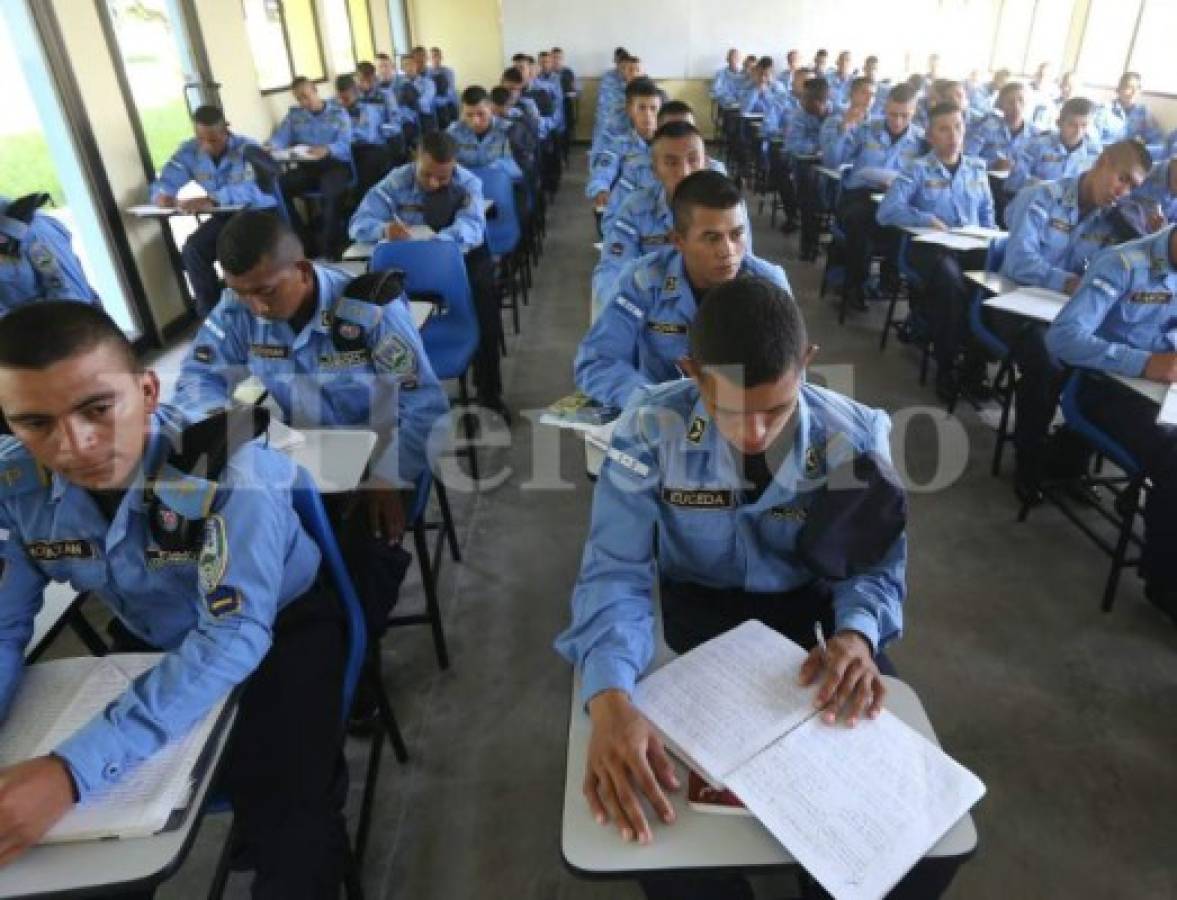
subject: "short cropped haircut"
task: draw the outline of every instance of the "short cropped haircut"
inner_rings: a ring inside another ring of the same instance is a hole
[[[828,95],[830,91],[830,86],[828,81],[823,77],[816,77],[805,80],[804,89],[806,96],[810,96],[816,98]]]
[[[718,210],[728,210],[739,206],[743,202],[739,188],[729,177],[708,168],[688,175],[676,188],[671,204],[675,232],[685,236],[689,229],[695,208],[699,207]]]
[[[280,217],[264,210],[244,210],[232,216],[221,232],[216,243],[217,259],[227,274],[237,276],[245,274],[267,259],[280,263],[295,262],[304,255],[301,243],[291,227]]]
[[[490,96],[484,87],[477,85],[471,85],[464,90],[461,95],[461,101],[463,105],[470,106],[474,106],[486,101],[490,100]]]
[[[1072,117],[1091,116],[1095,109],[1095,104],[1091,100],[1081,97],[1072,97],[1063,103],[1059,115],[1060,120]]]
[[[873,79],[867,76],[861,76],[854,78],[851,82],[851,94],[865,87],[874,87],[875,83]]]
[[[349,74],[345,74],[337,76],[334,83],[337,94],[357,88],[354,76]]]
[[[382,52],[377,52],[375,55],[375,59],[379,60],[388,61],[392,62],[392,57],[388,53]]]
[[[629,82],[626,86],[625,91],[625,98],[627,105],[633,98],[644,97],[652,97],[659,96],[659,92],[657,86],[651,79],[644,77],[638,77]]]
[[[658,116],[659,120],[669,117],[681,117],[694,115],[692,107],[686,102],[681,100],[670,100],[663,103],[659,111]]]
[[[420,150],[437,163],[452,163],[456,158],[458,148],[455,139],[445,131],[432,131],[424,133],[420,140]]]
[[[892,87],[886,98],[887,103],[896,103],[907,104],[915,101],[915,93],[909,84],[905,83],[901,83]]]
[[[1117,163],[1137,167],[1147,173],[1152,167],[1153,163],[1152,155],[1143,142],[1136,138],[1119,141],[1106,146],[1101,153],[1101,157],[1105,157]]]
[[[503,71],[500,81],[522,84],[523,82],[523,76],[515,67],[509,67]]]
[[[311,80],[307,77],[302,75],[296,75],[292,80],[290,86],[291,91],[297,90],[301,85],[308,84],[312,84]]]
[[[202,105],[195,110],[192,115],[193,124],[208,127],[227,124],[223,111],[219,107],[212,105]]]
[[[562,53],[564,52],[562,47],[556,46],[552,48],[551,47],[551,52],[554,53]]]
[[[618,46],[613,53],[613,59],[615,64],[622,62],[629,57],[629,52],[622,46]]]
[[[757,67],[761,69],[769,69],[774,67],[774,59],[770,56],[761,56],[757,62]]]
[[[512,62],[516,63],[526,61],[528,58],[526,54],[520,52],[512,55]]]
[[[702,134],[694,124],[681,119],[668,122],[658,127],[652,138],[652,144],[656,145],[661,139],[677,139],[696,135],[703,142]]]
[[[1007,97],[1018,91],[1025,91],[1024,86],[1021,82],[1015,81],[1010,81],[1003,85],[1000,90],[998,96],[998,104]]]
[[[937,78],[932,83],[930,91],[938,96],[943,96],[956,85],[956,82],[946,78]]]
[[[508,102],[510,98],[510,91],[506,88],[500,85],[492,88],[489,94],[492,104],[498,106],[505,106]]]
[[[7,314],[0,322],[0,368],[42,370],[56,363],[89,351],[105,343],[114,347],[125,362],[129,372],[141,372],[142,368],[127,337],[110,316],[100,306],[78,300],[44,300],[22,306]]]
[[[1134,79],[1138,82],[1142,80],[1140,73],[1133,71],[1125,71],[1120,77],[1117,84],[1118,89],[1126,86],[1128,82]]]
[[[744,389],[774,382],[791,371],[799,370],[804,366],[808,343],[807,329],[799,308],[789,293],[766,279],[749,275],[742,275],[714,287],[705,293],[689,330],[689,351],[691,359],[699,366],[729,369]]]
[[[933,105],[928,112],[929,128],[936,119],[948,115],[963,113],[961,109],[955,102],[943,102]]]
[[[375,66],[370,62],[366,61],[362,61],[357,64],[356,71],[357,73],[366,77],[373,77],[375,74]]]

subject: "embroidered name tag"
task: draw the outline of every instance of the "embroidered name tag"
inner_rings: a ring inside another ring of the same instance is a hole
[[[733,504],[733,495],[731,490],[692,490],[672,488],[663,488],[662,493],[662,500],[670,505],[683,508],[702,509],[713,509],[730,508]]]
[[[807,516],[807,512],[804,508],[797,506],[779,506],[771,509],[769,512],[770,517],[774,519],[798,522],[804,522]]]
[[[1072,225],[1068,221],[1058,218],[1052,218],[1049,223],[1050,227],[1055,229],[1064,233],[1069,233],[1072,229]]]
[[[251,344],[249,351],[251,355],[269,359],[285,359],[289,357],[290,353],[290,348],[282,345],[256,344]]]
[[[95,559],[97,555],[93,542],[77,539],[71,539],[54,541],[37,541],[26,544],[26,552],[32,560],[50,562],[65,559]]]
[[[320,356],[319,361],[320,368],[327,369],[345,368],[354,366],[367,365],[371,359],[370,352],[366,349],[361,350],[343,351],[337,353]]]
[[[656,234],[643,237],[641,241],[643,247],[648,246],[657,246],[666,245],[668,242],[668,235],[664,234]]]
[[[934,190],[946,188],[949,186],[950,182],[946,179],[929,179],[925,181],[925,187],[930,190]]]
[[[145,557],[148,569],[156,569],[168,566],[179,565],[190,565],[196,563],[199,555],[197,550],[166,550],[155,548],[145,548]]]
[[[675,335],[686,334],[688,330],[688,325],[680,323],[665,322],[647,321],[647,327],[652,331],[660,334]]]
[[[1172,293],[1168,291],[1134,291],[1129,298],[1129,302],[1140,304],[1153,305],[1161,305],[1169,303],[1172,298]]]

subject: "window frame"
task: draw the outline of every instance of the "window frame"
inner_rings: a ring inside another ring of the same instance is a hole
[[[320,15],[318,3],[313,0],[308,0],[311,10],[311,20],[314,28],[316,48],[323,74],[317,78],[309,79],[316,85],[328,83],[329,74],[322,34],[322,29],[319,19]],[[280,21],[288,68],[291,74],[291,80],[299,74],[295,69],[292,47],[285,11],[286,0],[277,0]],[[270,96],[290,92],[290,81],[285,84],[270,88],[261,88],[259,82],[259,91],[262,96]],[[241,0],[243,17],[245,15],[244,4],[245,0]],[[254,50],[251,44],[251,57]]]
[[[1164,2],[1164,0],[1141,0],[1133,27],[1131,38],[1126,49],[1121,72],[1130,71],[1142,22],[1149,3],[1158,2]],[[1080,57],[1088,39],[1088,29],[1090,22],[1090,5],[1085,10],[1082,36],[1079,45],[1076,61]],[[1166,99],[1177,99],[1177,92],[1171,91],[1158,91],[1146,89],[1141,92],[1145,96],[1156,97]],[[1115,91],[1116,84],[1100,84],[1092,82],[1089,86],[1102,90]],[[1142,77],[1147,81],[1147,73],[1141,72]]]

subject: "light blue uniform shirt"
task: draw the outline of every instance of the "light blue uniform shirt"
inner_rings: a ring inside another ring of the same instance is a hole
[[[1143,183],[1121,202],[1128,206],[1146,207],[1154,204],[1158,205],[1170,224],[1177,223],[1177,196],[1170,188],[1169,170],[1171,165],[1171,160],[1166,160],[1155,163]]]
[[[14,255],[0,254],[0,316],[37,299],[62,300],[66,299],[98,302],[98,296],[87,280],[80,261],[72,249],[70,232],[58,219],[37,211],[28,224],[4,215],[10,200],[0,196],[0,236],[19,240],[19,251]]]
[[[449,404],[430,364],[404,298],[380,305],[343,297],[351,274],[316,264],[317,307],[311,319],[297,335],[289,323],[254,316],[237,294],[229,288],[202,325],[185,359],[177,385],[175,401],[194,421],[229,404],[234,388],[251,374],[261,380],[292,427],[331,428],[369,428],[379,436],[372,461],[372,472],[393,484],[413,483],[437,453],[428,438],[435,427],[443,428]],[[358,349],[338,349],[331,334],[338,320],[357,345]]]
[[[397,216],[406,226],[425,225],[425,193],[418,183],[415,163],[409,163],[395,169],[368,191],[349,223],[349,235],[353,241],[376,242],[384,238],[386,227]],[[451,186],[462,193],[464,197],[451,225],[436,231],[436,239],[457,242],[463,254],[482,245],[485,239],[486,222],[480,180],[459,164],[455,168]]]
[[[595,489],[591,525],[572,599],[572,623],[555,641],[556,650],[581,671],[583,701],[613,687],[630,693],[653,657],[655,618],[653,596],[660,578],[760,593],[788,592],[805,587],[819,578],[797,554],[798,535],[827,473],[863,452],[890,460],[888,416],[807,382],[800,389],[795,415],[797,424],[791,451],[760,498],[747,503],[740,456],[710,419],[693,380],[683,380],[642,391],[618,422]],[[900,535],[875,565],[849,578],[830,581],[836,629],[860,632],[878,650],[901,635],[905,592],[906,536]],[[706,497],[707,503],[692,502],[692,497]]]
[[[455,121],[446,128],[457,144],[457,158],[460,165],[468,169],[489,167],[499,169],[515,181],[522,180],[523,174],[514,157],[509,139],[510,125],[496,116],[487,131],[480,135],[476,134],[472,128],[463,121]]]
[[[584,195],[591,200],[599,192],[610,191],[610,205],[614,205],[613,193],[621,190],[626,196],[636,188],[648,186],[653,180],[649,143],[630,125],[625,131],[609,133],[602,142],[601,148],[591,157],[590,172]],[[618,205],[624,197],[617,200]]]
[[[1094,209],[1082,216],[1079,203],[1080,175],[1024,188],[1024,196],[1019,196],[1016,218],[1007,215],[1010,231],[1001,273],[1021,284],[1036,286],[1062,291],[1069,276],[1083,274],[1090,259],[1101,250],[1116,243],[1116,237],[1109,209]]]
[[[0,438],[0,468],[5,473],[0,514],[9,536],[0,546],[5,565],[0,590],[0,712],[6,712],[22,677],[23,653],[48,581],[67,582],[77,591],[95,592],[136,637],[167,652],[162,661],[53,751],[67,762],[82,800],[119,782],[130,770],[185,733],[219,701],[250,676],[271,648],[273,623],[279,611],[308,591],[319,569],[320,550],[302,528],[290,500],[296,465],[287,457],[254,441],[237,449],[216,484],[163,467],[172,442],[158,416],[147,440],[143,464],[110,522],[87,491],[54,474],[46,480],[23,445],[11,437]],[[152,536],[143,490],[149,479],[172,511],[199,520],[206,509],[204,547],[197,552],[162,552]]]
[[[1044,181],[1052,181],[1079,175],[1091,168],[1100,155],[1100,147],[1093,139],[1085,135],[1074,149],[1067,149],[1056,130],[1048,133],[1037,135],[1021,145],[1015,157],[1014,166],[1002,187],[1007,194],[1015,194],[1024,186]]]
[[[385,138],[383,129],[386,119],[385,107],[381,104],[358,101],[349,108],[336,100],[329,101],[342,110],[348,117],[352,127],[352,144],[385,145]]]
[[[913,123],[898,137],[892,136],[884,120],[861,125],[843,134],[839,134],[823,146],[823,164],[835,169],[848,164],[853,167],[849,174],[844,175],[842,184],[845,191],[868,187],[883,187],[866,178],[863,170],[878,169],[899,171],[908,166],[923,153],[924,131]]]
[[[439,67],[428,66],[425,74],[432,80],[435,75],[444,74],[448,81],[448,90],[443,94],[437,91],[437,85],[434,81],[435,95],[432,101],[435,109],[441,106],[448,105],[458,107],[457,81],[455,72],[451,67],[443,65]]]
[[[326,102],[318,113],[312,113],[299,106],[292,106],[269,142],[274,148],[285,149],[300,144],[312,146],[328,146],[331,157],[344,162],[351,161],[352,126],[350,116],[337,104]]]
[[[756,84],[745,86],[743,93],[738,98],[741,108],[741,112],[746,115],[758,114],[767,117],[772,114],[777,113],[781,106],[785,104],[790,93],[777,81],[770,81],[767,85],[761,86]]]
[[[689,326],[697,311],[697,300],[687,279],[681,254],[674,246],[667,246],[643,256],[626,266],[619,275],[615,292],[580,344],[574,363],[574,378],[579,389],[605,406],[623,407],[639,387],[682,377],[676,362],[687,354]],[[781,267],[746,254],[739,273],[762,277],[790,292],[788,279]]]
[[[1101,145],[1105,146],[1116,141],[1139,137],[1145,144],[1158,144],[1164,140],[1164,135],[1156,119],[1143,103],[1137,103],[1127,110],[1117,98],[1098,107],[1094,116],[1094,125]]]
[[[878,223],[886,227],[931,227],[934,217],[950,228],[970,226],[996,227],[993,202],[984,160],[963,155],[954,175],[933,152],[916,159],[898,175],[887,191],[877,213]]]
[[[1062,364],[1136,377],[1141,376],[1151,353],[1171,353],[1177,351],[1177,274],[1170,260],[1169,243],[1174,225],[1157,233],[1107,250],[1093,259],[1078,290],[1052,324],[1047,334],[1046,343],[1051,355]]]
[[[276,205],[275,198],[261,189],[257,182],[253,165],[247,157],[249,151],[263,153],[258,144],[251,139],[235,134],[230,134],[228,143],[220,158],[215,160],[201,148],[195,139],[184,141],[163,168],[158,179],[151,185],[150,198],[154,204],[163,193],[173,197],[189,182],[194,182],[218,205],[241,205],[257,208],[270,208]]]
[[[710,89],[710,97],[721,105],[729,105],[737,103],[744,93],[747,86],[741,69],[731,70],[727,65],[716,71]]]
[[[1023,146],[1031,141],[1035,134],[1024,121],[1020,131],[1015,135],[1001,115],[995,113],[967,127],[965,149],[965,155],[982,158],[990,168],[1000,160],[1014,161]]]
[[[432,79],[425,75],[419,74],[410,79],[403,76],[397,87],[398,93],[405,84],[410,84],[416,89],[418,96],[415,106],[400,105],[406,116],[417,122],[421,114],[432,114],[434,99],[436,95],[436,87]]]
[[[821,153],[820,141],[821,131],[826,116],[815,116],[799,108],[789,119],[785,137],[785,151],[794,156],[811,156]]]

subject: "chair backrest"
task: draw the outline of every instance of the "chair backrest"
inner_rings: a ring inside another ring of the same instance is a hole
[[[1111,460],[1130,477],[1136,477],[1142,472],[1140,462],[1126,449],[1091,422],[1081,410],[1079,399],[1079,392],[1082,380],[1086,375],[1080,370],[1073,370],[1069,375],[1060,398],[1060,407],[1068,427],[1105,457]]]
[[[520,218],[516,208],[514,191],[512,181],[506,173],[498,169],[487,167],[480,167],[469,170],[482,182],[483,195],[487,199],[493,201],[494,206],[486,221],[487,239],[487,247],[493,255],[498,256],[509,254],[515,250],[521,238]]]
[[[293,505],[303,527],[319,548],[345,613],[348,641],[348,651],[344,676],[342,709],[345,717],[349,714],[352,700],[365,660],[367,649],[367,634],[364,610],[345,563],[317,486],[308,472],[300,466],[292,489]]]
[[[983,304],[990,293],[978,285],[974,290],[968,311],[968,318],[970,330],[991,355],[1003,360],[1008,357],[1010,350],[1009,345],[985,323]],[[999,273],[1003,264],[1008,240],[1007,236],[990,240],[986,253],[985,271],[989,273]]]
[[[456,378],[465,372],[478,345],[479,331],[470,284],[461,252],[456,242],[437,240],[420,241],[386,241],[378,243],[374,249],[370,264],[372,272],[396,267],[405,273],[405,291],[411,297],[423,294],[439,295],[444,301],[444,310],[430,318],[421,331],[422,342],[437,376],[442,379]]]

